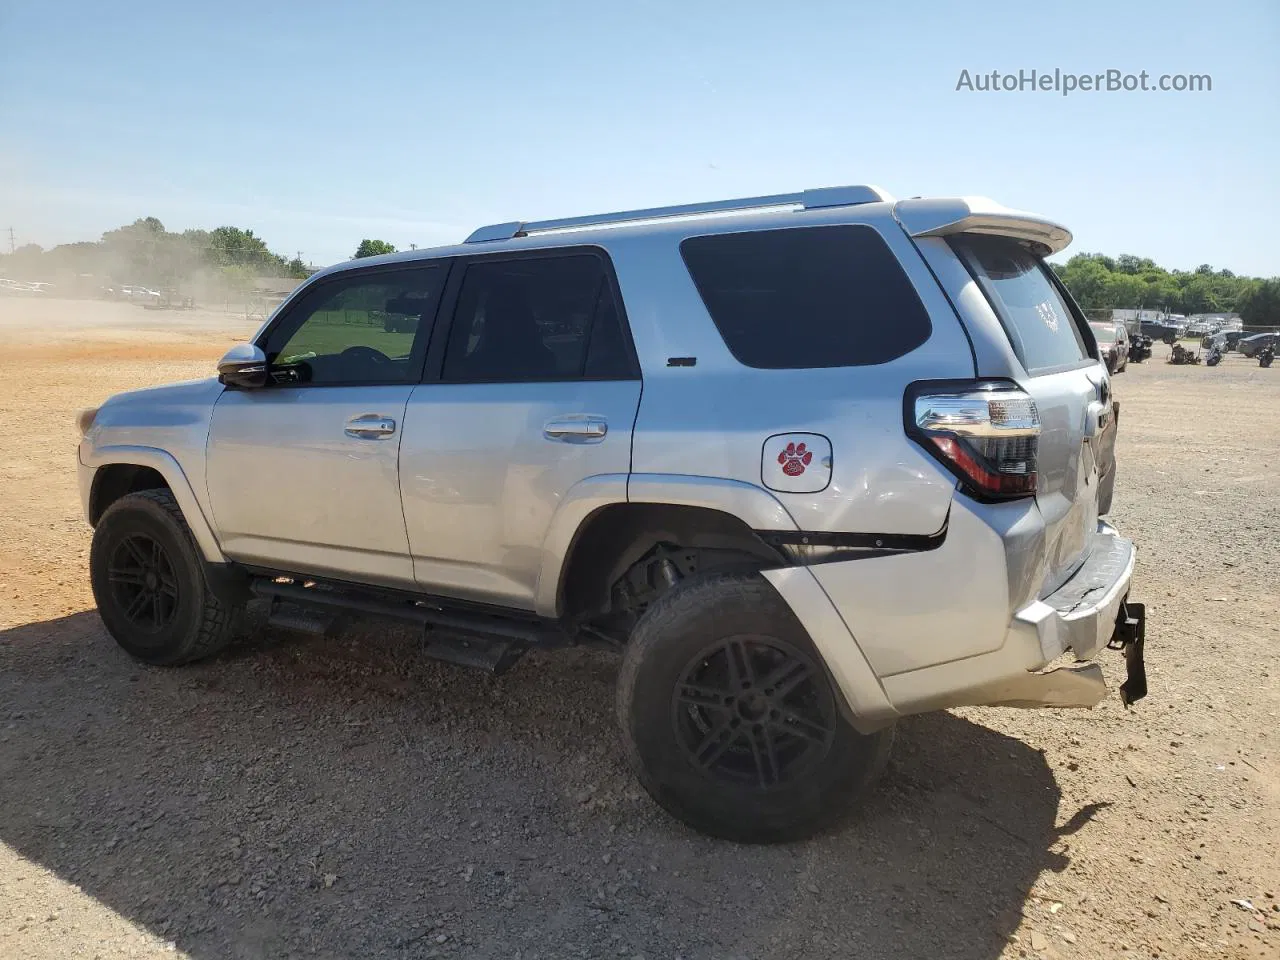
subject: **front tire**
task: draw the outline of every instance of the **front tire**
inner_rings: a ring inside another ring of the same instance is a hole
[[[840,696],[804,628],[770,584],[755,573],[728,573],[702,577],[677,586],[650,606],[633,630],[618,679],[617,709],[628,759],[645,789],[668,812],[702,833],[743,842],[776,842],[804,838],[841,819],[884,769],[893,739],[892,727],[869,734],[857,733],[840,713]]]
[[[95,529],[90,552],[91,584],[99,612],[109,634],[134,658],[153,665],[179,665],[208,657],[224,648],[232,637],[238,608],[229,607],[213,594],[205,579],[202,559],[180,509],[169,490],[148,490],[121,497],[106,510]]]

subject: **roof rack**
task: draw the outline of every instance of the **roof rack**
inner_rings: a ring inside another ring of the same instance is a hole
[[[697,203],[532,222],[515,221],[484,226],[474,231],[465,242],[472,243],[511,239],[532,233],[638,221],[787,206],[797,206],[806,209],[851,205],[882,201],[893,202],[893,197],[879,188],[871,185],[850,185],[805,190],[801,192]]]

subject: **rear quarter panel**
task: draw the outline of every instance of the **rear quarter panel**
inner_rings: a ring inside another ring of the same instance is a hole
[[[931,317],[933,332],[927,343],[897,360],[877,366],[766,371],[743,366],[729,352],[705,307],[679,252],[679,240],[666,235],[630,235],[609,243],[646,379],[633,444],[633,472],[646,474],[721,477],[761,486],[763,441],[779,432],[823,433],[832,442],[832,479],[821,493],[774,493],[801,530],[932,535],[944,526],[955,485],[953,478],[904,434],[902,409],[905,387],[916,379],[973,377],[974,359],[960,323],[912,244],[883,205],[867,205],[873,209],[846,208],[823,214],[806,213],[803,226],[863,222],[876,228],[902,264]],[[688,228],[687,237],[717,232],[705,222]],[[696,357],[696,366],[667,366],[671,357]],[[751,229],[774,229],[795,224],[757,224]]]

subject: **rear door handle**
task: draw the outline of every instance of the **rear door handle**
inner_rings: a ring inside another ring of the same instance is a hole
[[[1087,405],[1085,416],[1084,435],[1086,439],[1095,439],[1103,433],[1105,417],[1108,411],[1107,406],[1100,401],[1092,401]]]
[[[583,418],[559,418],[550,420],[544,425],[543,436],[549,440],[573,443],[598,443],[604,439],[608,429],[606,420],[598,417],[587,417]]]
[[[376,414],[366,414],[350,418],[346,423],[344,432],[347,436],[360,439],[380,439],[394,434],[396,427],[396,421],[392,418]]]

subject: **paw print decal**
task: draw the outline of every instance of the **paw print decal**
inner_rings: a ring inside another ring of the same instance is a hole
[[[782,468],[783,473],[790,477],[797,477],[803,474],[807,466],[812,462],[813,453],[807,449],[805,442],[798,443],[788,443],[785,449],[779,453],[777,459]]]

